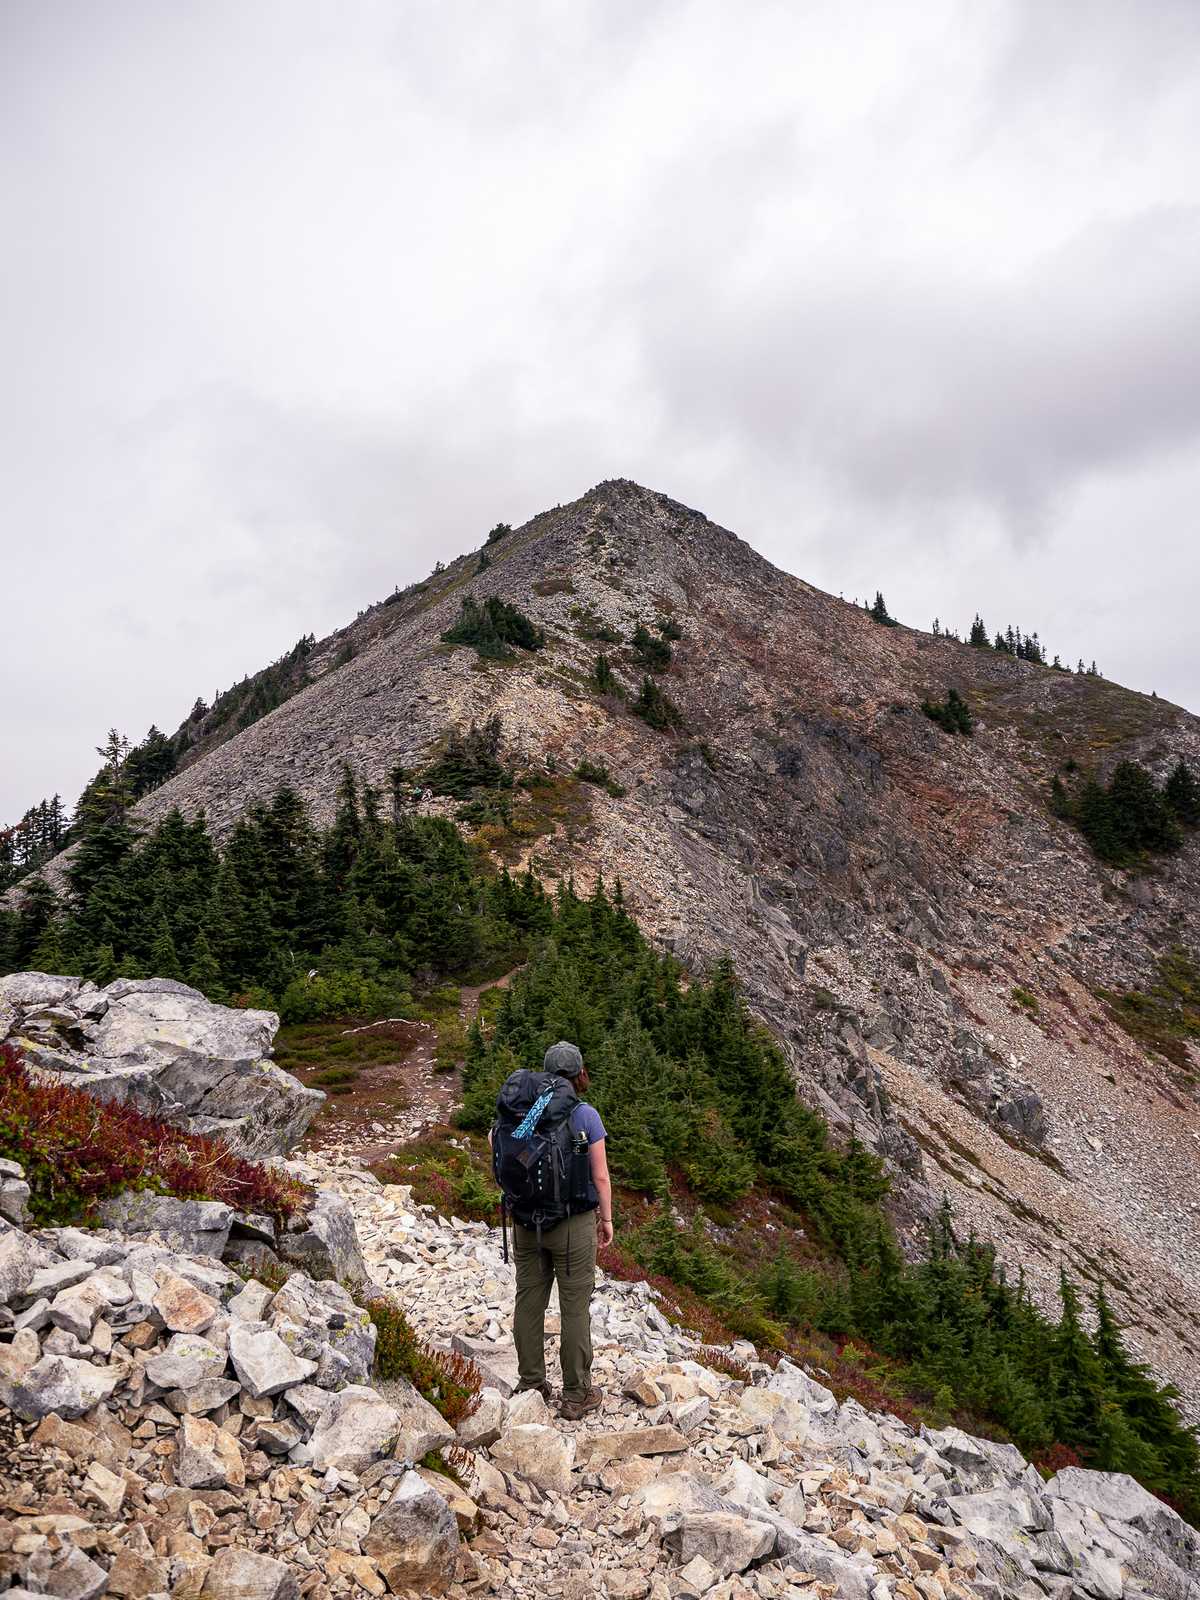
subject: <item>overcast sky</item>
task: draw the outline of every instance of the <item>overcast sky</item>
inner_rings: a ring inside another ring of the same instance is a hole
[[[191,704],[471,546],[499,519],[515,523],[610,476],[629,476],[698,507],[790,570],[848,599],[880,588],[903,621],[1036,627],[1051,649],[1200,710],[1196,613],[1200,582],[1200,10],[1195,0],[841,0],[835,5],[711,0],[196,0],[0,0],[0,586],[0,822],[56,789],[73,801],[110,724],[139,739],[152,721],[173,730]]]

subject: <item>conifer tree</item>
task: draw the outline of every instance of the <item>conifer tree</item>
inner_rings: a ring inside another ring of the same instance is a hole
[[[205,929],[201,926],[193,943],[191,959],[186,981],[210,999],[220,1002],[225,996],[226,992],[222,981],[220,968],[210,944]]]
[[[682,717],[678,709],[648,674],[643,679],[642,687],[632,706],[633,711],[653,728],[665,730],[682,724]]]
[[[1051,1345],[1053,1390],[1051,1402],[1056,1434],[1060,1438],[1087,1445],[1094,1443],[1095,1420],[1104,1397],[1104,1379],[1099,1360],[1081,1321],[1078,1292],[1063,1270],[1060,1274],[1061,1317]]]
[[[117,970],[117,962],[111,944],[103,943],[94,953],[87,976],[98,987],[104,987],[115,979]]]
[[[969,644],[976,648],[989,648],[989,640],[986,627],[979,613],[976,613],[971,628],[969,638]]]
[[[877,591],[875,597],[869,608],[870,615],[876,622],[886,626],[895,626],[895,619],[891,616],[881,591]]]
[[[593,676],[596,687],[601,694],[610,695],[617,695],[621,693],[620,685],[613,671],[610,660],[606,654],[598,653],[593,670]]]
[[[149,965],[155,976],[173,979],[181,979],[180,963],[174,940],[165,914],[160,914],[156,923],[148,954]]]
[[[1167,780],[1164,792],[1166,803],[1179,821],[1190,828],[1200,825],[1200,784],[1185,761],[1181,757]]]

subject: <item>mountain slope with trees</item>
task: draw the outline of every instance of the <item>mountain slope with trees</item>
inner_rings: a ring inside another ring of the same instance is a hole
[[[1193,824],[1173,810],[1178,839],[1168,851],[1137,842],[1116,861],[1093,849],[1082,822],[1056,802],[1055,780],[1071,805],[1090,783],[1107,794],[1128,762],[1187,807],[1192,788],[1173,773],[1200,774],[1200,724],[1177,706],[1016,653],[891,624],[782,573],[698,513],[627,482],[610,483],[490,540],[306,650],[304,683],[277,707],[196,755],[108,820],[188,830],[202,810],[211,839],[232,844],[248,811],[268,818],[281,785],[293,791],[317,830],[334,829],[345,806],[346,768],[391,825],[460,819],[478,861],[579,886],[621,879],[626,903],[657,947],[694,973],[713,972],[727,951],[751,1012],[769,1026],[807,1104],[886,1163],[892,1179],[888,1205],[903,1252],[919,1256],[945,1194],[959,1225],[1023,1274],[1034,1303],[1058,1316],[1060,1276],[1106,1294],[1133,1350],[1197,1404],[1200,1220],[1193,1197],[1199,1118],[1189,1004],[1157,1000],[1165,963],[1200,955],[1200,850]],[[456,765],[471,727],[496,729],[489,758],[449,793],[436,772],[449,751]],[[86,836],[43,872],[50,889],[96,865]],[[171,923],[169,873],[157,892],[181,970],[191,972],[194,947]],[[498,617],[517,638],[481,653],[477,638],[455,642],[467,600],[468,633],[489,635]],[[972,736],[955,737],[921,708],[962,704]],[[147,960],[161,920],[153,916],[135,958]],[[33,877],[16,897],[37,902],[44,892]]]

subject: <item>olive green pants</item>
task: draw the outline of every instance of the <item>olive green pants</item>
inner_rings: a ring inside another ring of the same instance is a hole
[[[584,1399],[591,1387],[592,1356],[590,1302],[594,1288],[597,1246],[596,1214],[594,1210],[570,1217],[542,1233],[540,1249],[536,1230],[512,1222],[516,1282],[513,1326],[521,1388],[536,1387],[546,1381],[544,1318],[552,1286],[558,1284],[561,1323],[560,1346],[564,1399]]]

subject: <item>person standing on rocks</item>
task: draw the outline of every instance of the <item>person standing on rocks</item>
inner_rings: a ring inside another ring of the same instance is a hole
[[[494,1171],[502,1191],[502,1219],[511,1217],[516,1275],[513,1327],[519,1374],[518,1392],[537,1388],[548,1401],[553,1399],[545,1368],[545,1313],[552,1286],[558,1284],[563,1388],[560,1416],[575,1421],[600,1407],[602,1395],[591,1383],[592,1354],[590,1301],[594,1290],[597,1250],[613,1240],[611,1183],[607,1165],[605,1128],[597,1111],[580,1098],[590,1082],[579,1048],[562,1040],[546,1050],[541,1074],[524,1069],[512,1073],[500,1091],[491,1135]]]

